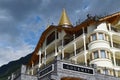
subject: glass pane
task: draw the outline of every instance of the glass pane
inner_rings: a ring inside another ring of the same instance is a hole
[[[103,69],[103,74],[108,74],[108,69]]]
[[[104,40],[104,35],[101,33],[99,33],[98,39],[100,40]]]
[[[105,50],[101,50],[100,53],[101,51],[101,58],[106,58],[106,55]]]
[[[98,51],[95,51],[94,54],[94,59],[99,58]]]
[[[96,40],[96,34],[94,34],[93,33],[92,38],[93,41]]]

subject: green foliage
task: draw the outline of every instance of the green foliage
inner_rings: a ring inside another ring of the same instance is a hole
[[[19,69],[20,69],[21,65],[24,64],[25,65],[26,63],[27,65],[30,59],[32,54],[30,54],[26,56],[21,58],[18,60],[10,62],[6,65],[4,65],[1,67],[0,68],[0,80],[6,80],[8,77],[9,76],[14,72]]]

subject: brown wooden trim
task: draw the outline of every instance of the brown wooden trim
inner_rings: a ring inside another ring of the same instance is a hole
[[[67,33],[72,34],[76,33],[84,27],[89,27],[89,25],[100,24],[102,22],[106,22],[114,24],[117,23],[120,18],[120,12],[113,14],[102,18],[96,21],[97,20],[91,19],[87,19],[80,24],[74,27],[72,25],[71,28],[69,28],[63,27],[59,25],[60,26],[56,26],[52,25],[45,30],[42,34],[35,49],[33,53],[32,57],[29,63],[30,66],[32,61],[35,63],[38,62],[38,57],[37,52],[38,54],[39,49],[42,45],[46,37],[46,36],[50,30],[51,31],[53,29],[57,29],[57,31],[61,32],[61,30],[63,30]]]

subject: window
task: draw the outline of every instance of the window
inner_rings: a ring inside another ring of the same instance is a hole
[[[99,56],[98,51],[95,51],[94,54],[94,59],[99,58]]]
[[[104,36],[103,33],[99,33],[98,38],[98,40],[104,40]]]
[[[103,74],[107,74],[108,76],[109,72],[108,73],[109,70],[105,68],[104,70],[103,68]]]
[[[90,36],[90,41],[100,40],[104,40],[108,41],[109,39],[108,35],[104,33],[100,32],[96,33],[95,33]]]
[[[92,41],[96,40],[97,38],[96,39],[96,34],[93,34],[92,37]]]
[[[101,58],[106,58],[106,55],[105,50],[100,50],[101,56]]]
[[[91,54],[90,59],[105,58],[110,59],[111,59],[110,55],[111,55],[108,51],[104,50],[98,50],[96,51],[95,51]]]

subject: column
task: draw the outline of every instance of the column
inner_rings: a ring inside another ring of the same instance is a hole
[[[110,32],[110,38],[111,46],[113,49],[113,41],[112,34]]]
[[[41,63],[41,48],[38,54],[39,56],[39,62],[38,66],[40,69]]]
[[[58,55],[57,50],[57,43],[55,41],[55,56],[57,56]]]
[[[109,32],[110,36],[110,42],[112,48],[113,46],[113,40],[111,32]],[[109,22],[108,27],[109,25],[109,31],[111,31],[111,24]]]
[[[87,65],[87,60],[86,47],[86,42],[85,38],[84,27],[83,29],[83,40],[84,46],[84,50],[85,62],[86,67]]]
[[[64,45],[64,38],[62,38],[62,59],[64,59],[64,47],[63,49]]]
[[[109,22],[108,27],[109,25],[109,31],[111,31],[111,24]]]
[[[33,70],[34,66],[33,68],[34,64],[32,60],[32,64],[31,75],[33,75],[33,74],[34,68]]]
[[[74,41],[73,46],[74,44],[74,56],[76,56],[76,42]],[[73,34],[74,39],[75,40],[75,34]]]
[[[46,53],[46,49],[45,47],[45,51],[44,62],[45,66],[46,64],[46,57],[47,57]]]
[[[114,66],[116,66],[115,54],[115,52],[113,52],[113,58]]]
[[[44,59],[44,63],[46,66],[46,59],[47,55],[46,50],[47,49],[46,46],[47,48],[46,40],[45,38],[45,46],[44,51],[45,49],[44,53],[45,51],[44,55],[45,54]]]
[[[76,56],[76,42],[72,43],[74,44],[74,56]]]
[[[62,59],[64,59],[64,49],[62,49]]]
[[[55,56],[57,56],[58,55],[57,50],[57,31],[55,31]]]

